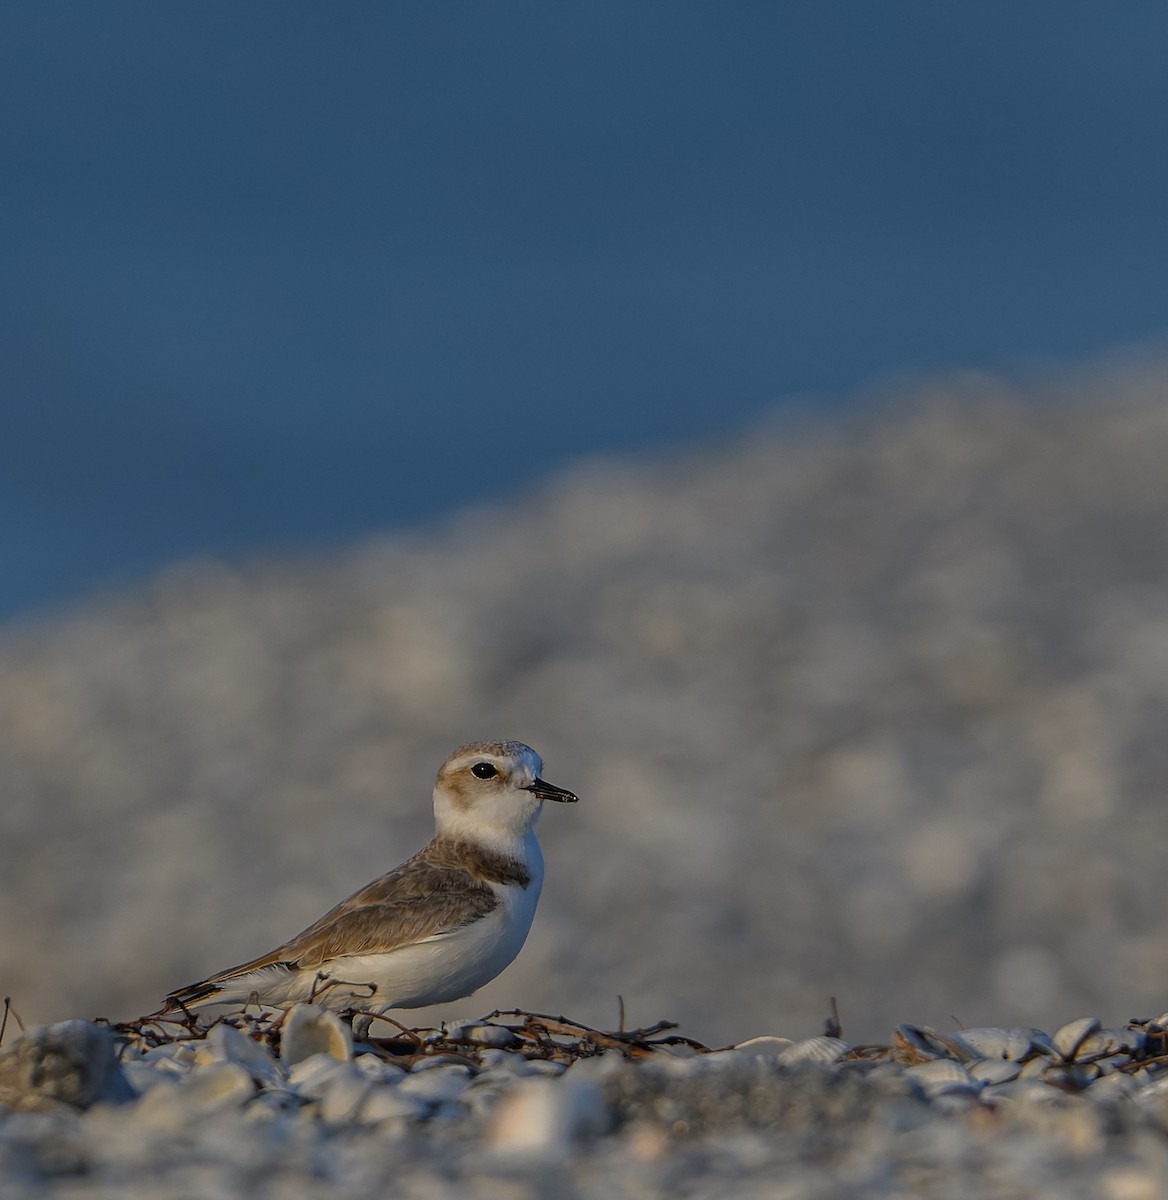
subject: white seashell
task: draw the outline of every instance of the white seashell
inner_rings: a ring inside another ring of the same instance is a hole
[[[83,1020],[69,1020],[48,1026],[31,1026],[9,1046],[0,1051],[0,1103],[5,1108],[30,1111],[49,1108],[60,1103],[84,1110],[99,1099],[130,1098],[129,1090],[121,1074],[110,1027]]]
[[[366,1095],[359,1113],[359,1120],[369,1123],[379,1123],[385,1121],[422,1119],[428,1111],[429,1106],[423,1099],[402,1092],[400,1087],[375,1085]]]
[[[298,1004],[290,1008],[284,1019],[281,1030],[281,1060],[289,1067],[315,1054],[324,1053],[336,1059],[349,1060],[352,1056],[352,1040],[350,1031],[335,1014],[315,1005]]]
[[[1019,1061],[1027,1057],[1033,1048],[1029,1033],[1021,1029],[1008,1029],[988,1027],[961,1030],[949,1035],[949,1039],[970,1050],[970,1059],[999,1059]]]
[[[318,1100],[323,1097],[336,1080],[342,1078],[364,1079],[365,1077],[352,1061],[338,1060],[325,1053],[319,1053],[295,1063],[288,1074],[288,1087],[305,1099]]]
[[[833,1064],[846,1057],[851,1050],[851,1046],[839,1039],[821,1036],[801,1040],[793,1043],[779,1054],[778,1061],[784,1065],[814,1062],[825,1064]]]
[[[1124,1072],[1125,1077],[1131,1080],[1138,1090],[1152,1083],[1158,1078],[1164,1078],[1154,1070],[1149,1070],[1148,1066],[1140,1066],[1133,1070]]]
[[[1117,1100],[1122,1100],[1135,1096],[1139,1086],[1136,1080],[1126,1073],[1116,1071],[1100,1078],[1092,1085],[1089,1093],[1092,1100],[1105,1103]]]
[[[521,1039],[510,1030],[499,1026],[480,1025],[470,1031],[467,1036],[471,1042],[477,1045],[498,1048],[512,1048],[522,1044]]]
[[[905,1075],[916,1081],[930,1098],[941,1095],[964,1091],[970,1092],[978,1090],[981,1085],[974,1079],[962,1064],[948,1059],[939,1059],[906,1067]]]
[[[354,1065],[364,1077],[378,1083],[390,1083],[400,1081],[406,1074],[404,1068],[380,1058],[375,1054],[366,1053],[357,1055],[353,1059]]]
[[[424,1057],[415,1063],[410,1073],[414,1074],[450,1066],[459,1066],[466,1069],[466,1062],[464,1057],[454,1055],[441,1054]]]
[[[568,1069],[564,1064],[552,1061],[540,1059],[528,1060],[528,1073],[534,1075],[540,1075],[552,1078],[562,1075]]]
[[[950,1057],[952,1053],[951,1048],[939,1042],[933,1032],[910,1024],[901,1024],[894,1032],[894,1042],[902,1043],[899,1053],[903,1054],[905,1050],[920,1059],[927,1060]],[[899,1061],[905,1061],[902,1057]]]
[[[590,1081],[574,1079],[558,1083],[547,1080],[524,1080],[517,1084],[499,1103],[487,1136],[487,1144],[494,1154],[506,1157],[554,1161],[569,1153],[573,1145],[585,1137],[599,1135],[607,1131],[612,1119],[601,1088]]]
[[[266,1091],[260,1091],[241,1113],[242,1119],[251,1124],[270,1125],[278,1120],[285,1119],[300,1107],[288,1093],[278,1093]]]
[[[976,1089],[967,1089],[955,1088],[949,1091],[939,1093],[929,1097],[929,1102],[934,1110],[942,1114],[951,1114],[955,1115],[965,1113],[981,1103],[980,1091]]]
[[[488,1073],[498,1073],[513,1077],[520,1077],[530,1073],[528,1060],[521,1054],[498,1049],[488,1049],[480,1054],[480,1062],[483,1070]]]
[[[193,1071],[174,1092],[185,1104],[205,1113],[224,1108],[241,1106],[255,1095],[255,1086],[250,1075],[243,1067],[233,1063],[218,1063]]]
[[[140,1096],[158,1086],[176,1086],[182,1077],[176,1070],[160,1065],[153,1065],[140,1060],[123,1063],[122,1070],[125,1078],[135,1095]]]
[[[722,1054],[732,1059],[736,1055],[736,1051],[731,1050],[709,1054],[698,1054],[687,1056],[677,1056],[666,1053],[653,1052],[649,1058],[641,1061],[651,1063],[654,1070],[664,1075],[680,1078],[692,1077],[701,1072],[716,1069],[719,1063],[718,1055]],[[768,1063],[777,1065],[777,1059],[766,1056],[759,1056],[753,1061]],[[635,1069],[631,1061],[626,1060],[630,1068]],[[574,1065],[571,1070],[576,1070]]]
[[[364,1102],[376,1085],[354,1069],[351,1073],[340,1074],[329,1084],[320,1100],[319,1112],[321,1119],[328,1123],[333,1124],[351,1121],[361,1108]]]
[[[1055,1061],[1045,1056],[1036,1056],[1023,1064],[1018,1077],[1025,1079],[1040,1079],[1050,1070]]]
[[[484,1086],[479,1086],[479,1081],[467,1089],[460,1099],[460,1103],[466,1106],[472,1116],[482,1118],[492,1115],[499,1102],[515,1085],[517,1081],[512,1076],[502,1085],[488,1083]]]
[[[1073,1059],[1078,1048],[1085,1038],[1101,1028],[1101,1022],[1095,1017],[1084,1017],[1065,1024],[1054,1034],[1052,1041],[1057,1052],[1066,1060]]]
[[[470,1074],[467,1067],[460,1065],[449,1065],[422,1072],[410,1072],[397,1087],[402,1093],[434,1104],[457,1099],[470,1083]]]
[[[1121,1054],[1132,1056],[1138,1055],[1143,1048],[1147,1038],[1142,1030],[1124,1029],[1101,1029],[1089,1034],[1082,1040],[1074,1054],[1075,1062],[1086,1062]]]
[[[1150,1078],[1146,1075],[1141,1078],[1136,1078],[1137,1087],[1136,1098],[1141,1104],[1152,1105],[1157,1111],[1162,1111],[1168,1098],[1168,1074],[1159,1074]]]
[[[792,1039],[772,1036],[758,1036],[737,1044],[729,1049],[746,1057],[772,1057],[776,1058],[784,1051],[796,1044]]]
[[[183,1073],[195,1062],[197,1046],[189,1042],[170,1042],[151,1048],[142,1055],[142,1061],[171,1069],[179,1069]]]
[[[452,1124],[461,1122],[467,1117],[468,1107],[463,1097],[457,1100],[441,1102],[431,1108],[427,1118],[429,1122],[438,1124],[447,1123]]]
[[[452,1041],[465,1041],[477,1045],[498,1048],[511,1048],[521,1044],[521,1040],[510,1030],[504,1027],[478,1022],[465,1022],[450,1027],[446,1036]]]
[[[634,1067],[618,1050],[606,1050],[603,1054],[577,1059],[567,1071],[573,1080],[586,1080],[603,1086],[623,1077]],[[543,1060],[533,1060],[528,1063],[528,1069],[550,1065]],[[551,1077],[548,1072],[535,1072],[546,1074]]]
[[[1099,1078],[1101,1073],[1099,1065],[1095,1063],[1075,1063],[1068,1065],[1051,1067],[1046,1077],[1049,1082],[1074,1090],[1080,1090],[1090,1085]]]
[[[658,1062],[675,1063],[679,1061],[691,1061],[701,1056],[702,1052],[691,1046],[683,1043],[668,1045],[657,1045],[652,1048],[651,1057]]]
[[[1002,1058],[978,1059],[969,1064],[967,1068],[971,1077],[980,1083],[988,1085],[993,1085],[1007,1082],[1018,1077],[1021,1071],[1021,1064],[1015,1061]]]
[[[210,1056],[210,1061],[235,1063],[247,1070],[259,1085],[269,1088],[283,1088],[287,1074],[266,1047],[255,1041],[239,1030],[222,1023],[210,1029],[203,1045],[196,1054],[196,1062],[202,1062],[204,1053]]]
[[[1026,1105],[1034,1104],[1041,1105],[1060,1102],[1064,1094],[1057,1089],[1037,1079],[1018,1078],[1001,1084],[987,1087],[982,1094],[983,1100],[1013,1104]]]
[[[178,1061],[173,1059],[160,1057],[155,1059],[143,1059],[125,1065],[150,1070],[167,1077],[174,1081],[184,1078],[191,1070],[192,1064]]]

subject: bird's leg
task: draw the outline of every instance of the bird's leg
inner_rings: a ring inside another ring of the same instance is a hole
[[[350,981],[331,978],[326,972],[319,972],[316,977],[309,999],[311,1004],[318,996],[331,989],[340,986],[352,989],[367,989],[368,994],[364,999],[372,999],[378,989],[378,985],[371,981],[366,982]]]

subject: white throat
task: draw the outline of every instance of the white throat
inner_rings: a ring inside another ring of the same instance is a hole
[[[434,807],[436,830],[439,836],[480,846],[528,864],[534,847],[535,854],[540,853],[533,828],[542,810],[542,801],[524,789],[508,789],[495,795],[479,797],[470,806],[458,805],[441,789],[435,788]]]

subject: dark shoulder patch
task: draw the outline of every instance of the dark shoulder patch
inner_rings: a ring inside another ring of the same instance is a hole
[[[525,889],[531,884],[531,876],[524,864],[507,855],[463,841],[446,838],[436,838],[426,849],[427,858],[436,865],[465,872],[478,882],[506,885],[515,884]]]
[[[514,859],[504,855],[481,851],[477,851],[470,869],[472,874],[488,882],[500,884],[516,884],[525,889],[531,884],[531,875],[523,864]]]

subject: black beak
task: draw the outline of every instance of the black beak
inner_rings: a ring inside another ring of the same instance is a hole
[[[538,778],[525,789],[530,791],[542,800],[551,800],[564,803],[578,803],[578,797],[573,793]]]

